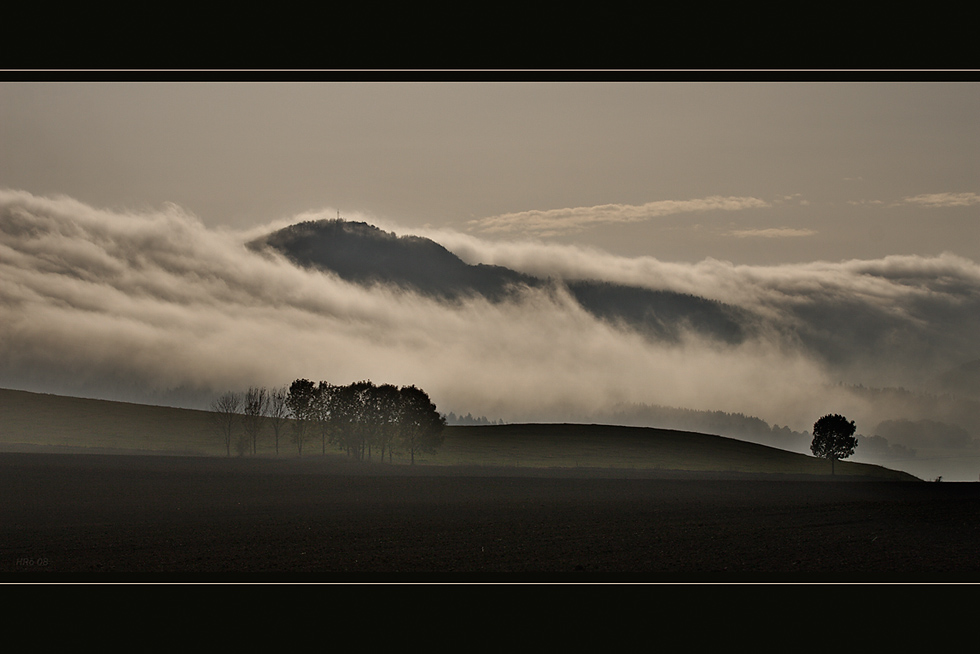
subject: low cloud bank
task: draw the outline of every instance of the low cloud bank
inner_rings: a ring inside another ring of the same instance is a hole
[[[833,381],[884,386],[922,387],[932,376],[980,356],[980,346],[974,336],[980,326],[980,267],[974,261],[948,253],[933,257],[891,256],[879,259],[764,266],[738,265],[709,258],[695,264],[667,262],[650,257],[622,257],[586,248],[533,241],[488,241],[460,233],[431,231],[427,233],[468,262],[501,265],[536,276],[570,280],[591,279],[690,294],[737,306],[755,316],[753,329],[765,343],[784,352],[793,352],[817,363]]]
[[[678,343],[660,343],[586,313],[558,284],[497,303],[477,299],[447,303],[384,287],[364,288],[244,247],[261,229],[246,234],[209,229],[176,206],[134,214],[97,209],[67,198],[43,198],[19,191],[1,191],[0,200],[0,386],[136,400],[126,395],[164,393],[173,389],[239,389],[251,385],[280,385],[299,377],[344,384],[363,379],[425,388],[441,410],[507,420],[566,420],[628,402],[742,413],[803,431],[825,412],[842,412],[862,422],[915,416],[876,415],[870,402],[837,382],[913,386],[934,372],[979,356],[975,336],[980,325],[980,266],[953,255],[758,267],[708,260],[693,265],[618,257],[592,250],[532,242],[492,242],[453,232],[425,233],[471,263],[489,263],[552,279],[593,279],[693,294],[739,306],[751,316],[753,337],[734,345],[687,336]]]

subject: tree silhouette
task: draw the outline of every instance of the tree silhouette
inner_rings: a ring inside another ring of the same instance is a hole
[[[324,381],[315,383],[307,379],[297,379],[290,385],[270,389],[251,387],[244,393],[227,392],[211,403],[212,418],[216,429],[224,439],[228,455],[237,432],[239,454],[257,451],[257,439],[263,424],[269,422],[275,437],[275,451],[278,456],[280,435],[284,425],[290,425],[292,439],[301,457],[306,442],[319,435],[322,454],[326,454],[328,442],[346,451],[347,455],[358,460],[371,459],[373,451],[378,451],[383,462],[386,452],[391,463],[395,449],[409,453],[413,465],[417,454],[434,453],[443,440],[442,432],[446,422],[426,393],[415,386],[397,387],[391,384],[376,385],[368,379],[339,387]]]
[[[216,429],[225,441],[227,456],[231,456],[231,445],[235,431],[241,419],[240,411],[243,404],[242,396],[238,393],[232,392],[226,392],[211,402],[210,408],[212,421]]]
[[[351,384],[347,387],[347,407],[348,411],[347,436],[348,453],[353,455],[357,460],[363,460],[370,457],[371,447],[376,435],[379,423],[374,406],[376,398],[376,387],[369,379]]]
[[[293,419],[293,440],[298,449],[298,454],[302,457],[302,449],[316,416],[316,386],[312,381],[305,379],[297,379],[291,385],[286,398],[286,404]]]
[[[445,417],[438,413],[435,406],[424,391],[414,386],[400,388],[402,404],[400,427],[400,438],[401,442],[409,452],[411,457],[411,464],[414,465],[416,453],[433,453],[442,442],[444,437],[442,431],[446,424]]]
[[[842,415],[835,414],[823,416],[813,425],[813,438],[810,451],[816,456],[830,459],[832,468],[832,476],[834,473],[834,462],[838,459],[843,459],[853,455],[858,443],[854,435],[856,428],[854,421],[849,421]]]
[[[326,454],[326,443],[332,439],[332,432],[335,425],[334,416],[334,397],[338,388],[325,381],[320,381],[315,390],[313,401],[313,411],[315,425],[321,440],[321,454]]]
[[[350,456],[357,458],[359,449],[360,429],[359,425],[360,405],[358,393],[354,385],[336,387],[330,397],[331,407],[331,421],[333,432],[333,441]]]
[[[276,456],[278,456],[280,436],[283,427],[286,423],[288,418],[289,410],[287,403],[288,391],[286,387],[283,386],[274,388],[269,391],[269,400],[267,414],[274,433],[275,447]]]
[[[250,442],[251,448],[251,454],[255,455],[257,451],[257,439],[269,407],[270,399],[268,391],[263,387],[249,387],[244,396],[243,403],[244,414],[243,419],[243,424],[245,436]]]
[[[379,449],[382,463],[387,450],[390,463],[395,443],[404,412],[404,405],[400,391],[396,386],[389,384],[383,384],[376,387],[374,391],[375,395],[374,408],[378,413],[378,417],[376,429],[375,442]]]

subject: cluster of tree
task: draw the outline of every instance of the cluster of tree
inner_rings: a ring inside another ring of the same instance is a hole
[[[300,456],[306,443],[320,441],[322,453],[326,453],[328,444],[337,447],[358,460],[371,459],[374,452],[391,460],[395,451],[408,453],[413,465],[418,454],[435,452],[443,439],[442,430],[446,423],[427,394],[415,386],[376,385],[369,381],[360,381],[343,387],[323,381],[316,383],[307,379],[296,379],[290,386],[270,389],[252,387],[244,393],[227,392],[216,399],[211,406],[217,429],[224,439],[228,457],[235,442],[238,454],[256,453],[258,440],[264,425],[270,425],[278,456],[281,439],[288,433]]]

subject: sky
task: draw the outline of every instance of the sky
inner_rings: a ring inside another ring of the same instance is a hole
[[[980,235],[975,218],[980,152],[980,85],[972,82],[399,82],[211,82],[1,83],[0,88],[0,178],[5,186],[42,195],[63,194],[97,207],[133,210],[175,203],[210,226],[246,227],[329,207],[346,214],[357,213],[409,229],[429,225],[499,238],[544,238],[552,242],[585,244],[618,254],[694,262],[709,256],[748,265],[950,252],[980,259]]]
[[[803,431],[826,412],[850,411],[868,436],[883,419],[931,419],[975,429],[950,415],[873,406],[838,385],[912,386],[980,356],[974,335],[980,322],[980,86],[974,82],[775,81],[255,82],[34,82],[11,80],[0,84],[0,386],[118,397],[123,389],[226,388],[243,384],[281,384],[302,376],[344,384],[367,377],[378,383],[416,384],[428,390],[440,409],[515,421],[565,419],[625,402],[742,412]],[[544,277],[590,278],[694,294],[748,309],[759,323],[758,338],[727,348],[691,336],[680,345],[659,344],[586,315],[561,295],[529,292],[519,301],[495,305],[476,300],[453,306],[390,289],[364,289],[244,250],[243,242],[289,223],[337,216],[439,241],[469,263],[496,263]],[[980,470],[980,460],[970,448],[945,455]]]

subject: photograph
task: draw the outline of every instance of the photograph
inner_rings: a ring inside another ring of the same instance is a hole
[[[5,70],[0,77],[0,584],[653,585],[975,584],[980,575],[980,70],[47,70]]]

